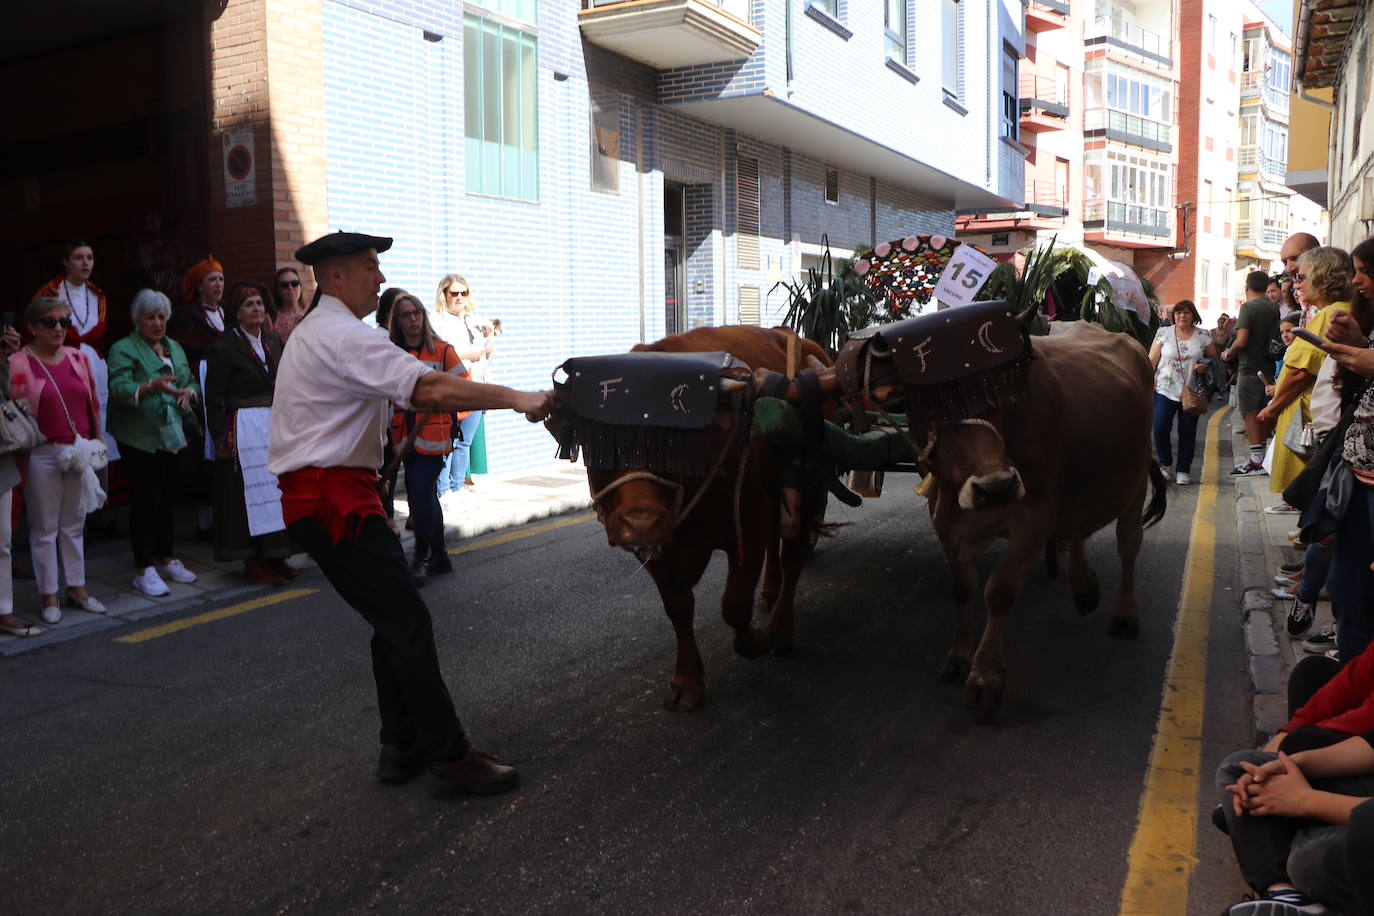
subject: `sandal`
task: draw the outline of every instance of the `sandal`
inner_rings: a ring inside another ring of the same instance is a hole
[[[11,636],[23,638],[30,637],[35,637],[43,634],[44,630],[36,625],[26,624],[16,627],[0,623],[0,632]]]

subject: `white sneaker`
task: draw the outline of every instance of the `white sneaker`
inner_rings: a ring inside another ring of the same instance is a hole
[[[185,567],[179,559],[173,557],[167,564],[160,564],[156,569],[161,576],[176,582],[185,584],[197,581],[197,576]]]
[[[1181,471],[1176,472],[1176,484],[1182,486],[1191,485],[1191,478],[1189,473]]]
[[[41,616],[44,623],[54,625],[60,622],[61,618],[61,611],[59,606],[55,605],[51,606],[44,606],[41,611]]]
[[[154,597],[160,597],[168,595],[170,590],[154,568],[150,566],[134,577],[132,583],[135,588],[147,595]]]

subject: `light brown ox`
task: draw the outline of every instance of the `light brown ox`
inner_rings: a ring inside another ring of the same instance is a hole
[[[610,545],[622,548],[645,560],[677,639],[674,669],[664,700],[665,709],[687,712],[701,706],[705,696],[704,670],[694,631],[694,590],[716,549],[725,552],[730,562],[720,609],[725,622],[735,630],[734,648],[741,657],[754,658],[771,651],[778,656],[790,652],[794,637],[794,601],[796,585],[809,550],[810,512],[804,512],[802,538],[781,539],[779,493],[781,463],[770,444],[760,439],[748,446],[741,496],[742,557],[736,554],[734,496],[741,451],[737,445],[697,506],[674,530],[675,491],[651,480],[632,480],[606,494],[598,508]],[[788,329],[734,326],[696,329],[632,348],[636,351],[693,352],[727,351],[752,368],[786,372]],[[627,468],[615,471],[588,470],[590,488],[594,494],[637,469]],[[769,612],[766,634],[752,623],[752,610],[761,570],[764,574],[760,605]],[[809,340],[797,339],[798,354],[830,364],[823,351]],[[688,503],[702,481],[680,479]],[[721,430],[719,437],[722,445],[729,434]]]
[[[1135,563],[1145,528],[1159,520],[1165,510],[1165,479],[1151,456],[1152,372],[1145,352],[1135,340],[1087,322],[1074,322],[1045,337],[1031,338],[1034,355],[1028,370],[1029,399],[997,411],[986,423],[977,420],[937,427],[929,461],[937,478],[929,509],[951,570],[957,617],[954,640],[940,676],[950,681],[965,676],[965,703],[986,717],[995,713],[1004,693],[1004,634],[1007,615],[1018,598],[1025,578],[1055,540],[1068,543],[1071,590],[1080,615],[1094,610],[1100,597],[1097,581],[1085,558],[1085,540],[1114,520],[1122,574],[1108,634],[1119,637],[1137,636],[1139,607],[1135,595]],[[975,640],[977,572],[975,562],[992,540],[1007,537],[1010,546],[985,585],[987,622],[980,642]],[[929,431],[912,430],[917,443],[927,446]],[[1153,485],[1153,497],[1145,507],[1147,487]]]

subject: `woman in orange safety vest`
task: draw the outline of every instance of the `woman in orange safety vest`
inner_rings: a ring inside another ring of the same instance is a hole
[[[451,572],[453,567],[444,545],[444,524],[436,486],[446,456],[452,449],[458,423],[467,413],[427,413],[397,408],[392,416],[391,439],[394,448],[399,448],[418,423],[418,430],[412,446],[403,457],[408,504],[415,537],[415,547],[411,570],[417,585],[423,585],[427,576]],[[432,369],[468,377],[467,372],[453,347],[436,336],[418,299],[403,291],[393,298],[389,319],[390,339]]]

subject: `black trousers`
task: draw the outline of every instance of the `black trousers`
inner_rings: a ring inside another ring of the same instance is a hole
[[[414,749],[428,764],[460,759],[470,747],[440,670],[430,614],[414,584],[399,540],[382,515],[371,515],[365,519],[357,536],[333,544],[324,526],[314,518],[301,519],[289,526],[290,534],[309,552],[341,597],[372,626],[371,657],[381,719],[380,743]]]
[[[174,555],[173,540],[174,509],[179,490],[181,455],[162,451],[150,453],[119,442],[120,453],[130,490],[130,538],[136,567],[141,570]]]
[[[1327,850],[1324,864],[1330,876],[1331,895],[1334,904],[1351,914],[1374,914],[1374,872],[1370,866],[1374,861],[1374,799],[1361,804],[1352,813],[1341,843]]]

